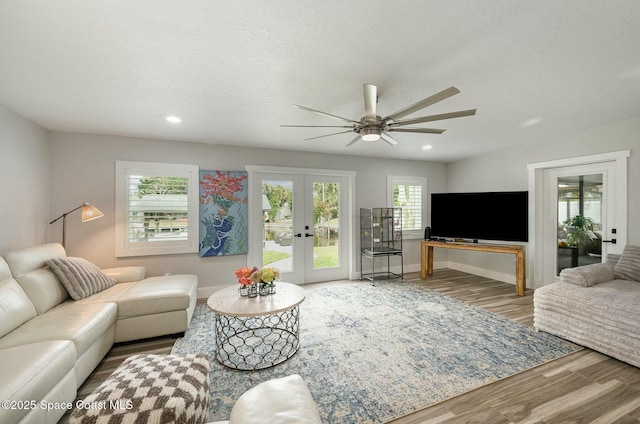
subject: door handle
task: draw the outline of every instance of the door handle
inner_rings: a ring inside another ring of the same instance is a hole
[[[302,236],[302,234],[300,233],[298,233],[294,235],[294,237],[298,237],[301,238]]]
[[[313,237],[313,234],[311,234],[305,233],[305,237]]]
[[[609,243],[616,244],[617,242],[618,241],[614,238],[615,239],[607,240],[602,240],[603,243]]]

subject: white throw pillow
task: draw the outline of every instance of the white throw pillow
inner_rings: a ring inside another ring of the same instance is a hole
[[[96,265],[82,258],[70,257],[51,258],[46,262],[49,267],[68,292],[71,298],[75,300],[79,300],[87,297],[113,286],[117,282],[102,272]]]
[[[606,263],[596,263],[574,268],[569,268],[563,269],[560,273],[560,278],[562,282],[568,283],[585,287],[590,287],[594,285],[609,281],[614,279],[613,268],[612,266]]]
[[[626,245],[621,256],[614,268],[614,276],[618,279],[631,280],[640,282],[640,246]]]

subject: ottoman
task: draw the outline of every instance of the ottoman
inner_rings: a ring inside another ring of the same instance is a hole
[[[142,354],[129,357],[116,369],[110,377],[85,399],[74,404],[75,408],[71,414],[68,422],[101,424],[118,423],[143,423],[147,424],[174,423],[190,423],[197,424],[206,422],[208,417],[210,389],[209,376],[209,360],[207,354],[185,355],[164,355]]]

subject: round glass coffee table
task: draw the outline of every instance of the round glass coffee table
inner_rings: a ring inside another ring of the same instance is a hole
[[[209,297],[207,304],[215,314],[215,353],[217,361],[227,367],[240,370],[254,370],[272,367],[287,360],[297,352],[299,345],[299,305],[305,300],[305,291],[300,287],[291,283],[276,282],[277,293],[253,298],[240,296],[236,285],[220,290]]]

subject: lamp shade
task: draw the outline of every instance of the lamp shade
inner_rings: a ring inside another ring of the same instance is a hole
[[[82,206],[82,219],[81,217],[82,222],[85,222],[93,220],[104,216],[104,215],[99,209],[92,205],[88,203],[84,203]]]
[[[102,212],[94,206],[90,204],[85,202],[79,206],[63,214],[57,218],[51,221],[50,224],[54,223],[61,219],[63,220],[62,239],[62,246],[65,247],[66,237],[66,219],[67,215],[79,209],[82,209],[81,221],[84,222],[90,221],[105,216]]]

